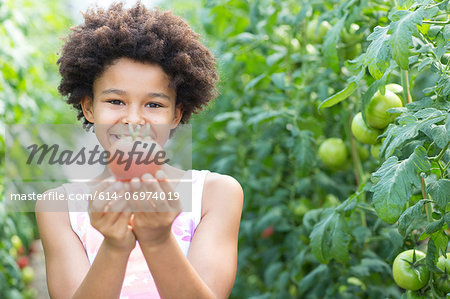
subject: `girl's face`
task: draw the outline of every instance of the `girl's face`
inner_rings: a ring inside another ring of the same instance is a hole
[[[169,137],[171,129],[175,128],[181,120],[182,112],[181,106],[176,104],[176,91],[169,87],[170,79],[160,66],[156,64],[140,63],[128,58],[120,58],[112,65],[105,69],[101,76],[94,81],[93,88],[93,99],[86,97],[82,99],[81,104],[86,119],[95,125],[95,132],[100,143],[105,149],[109,149],[118,139],[122,135],[130,135],[128,128],[130,123],[135,129],[139,124],[143,133],[146,125],[150,125],[150,136],[161,145],[165,144]]]

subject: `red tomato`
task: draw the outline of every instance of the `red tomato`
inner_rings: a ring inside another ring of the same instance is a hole
[[[118,180],[123,181],[129,181],[135,177],[141,178],[144,174],[149,173],[155,177],[157,171],[162,169],[163,164],[167,162],[165,157],[165,153],[159,145],[152,140],[145,140],[139,139],[133,140],[130,138],[122,138],[113,145],[110,151],[113,159],[108,165],[111,171]]]
[[[261,233],[261,237],[265,239],[268,238],[274,234],[274,228],[273,226],[269,226]]]
[[[17,265],[18,265],[20,269],[22,269],[27,266],[28,266],[29,262],[29,258],[26,256],[22,256],[17,259]]]

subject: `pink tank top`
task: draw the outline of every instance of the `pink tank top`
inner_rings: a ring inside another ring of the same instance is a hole
[[[158,291],[138,243],[132,251],[129,258],[123,284],[120,299],[160,298]],[[201,211],[203,187],[206,175],[210,171],[204,170],[192,170],[192,212],[181,212],[174,221],[172,225],[172,232],[183,253],[187,256],[192,238],[199,223],[201,218]],[[103,236],[94,228],[91,226],[88,212],[79,212],[79,207],[76,212],[69,212],[71,226],[73,230],[78,236],[84,247],[91,266],[103,240]],[[83,183],[72,183],[62,185],[67,194],[84,193],[89,193],[89,187]]]

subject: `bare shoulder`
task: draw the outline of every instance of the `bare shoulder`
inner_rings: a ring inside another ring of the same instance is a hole
[[[238,211],[242,211],[243,199],[243,190],[239,182],[234,178],[232,176],[211,172],[206,176],[204,185],[202,203],[203,201],[202,215],[205,215],[209,211],[223,209]]]

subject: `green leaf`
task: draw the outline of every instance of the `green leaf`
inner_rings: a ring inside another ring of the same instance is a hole
[[[247,119],[247,125],[251,126],[255,126],[254,127],[260,124],[260,123],[269,121],[280,115],[282,115],[286,112],[282,111],[262,111],[251,117]]]
[[[450,95],[450,76],[443,74],[439,79],[437,83],[437,89],[439,94],[444,97]]]
[[[268,66],[272,66],[284,57],[286,56],[286,53],[278,52],[267,57],[266,62]]]
[[[429,65],[433,62],[433,59],[430,57],[426,57],[426,58],[422,60],[418,66],[418,71],[420,71],[424,68]]]
[[[331,252],[333,258],[342,263],[346,263],[350,260],[349,252],[348,248],[350,243],[350,237],[347,232],[347,223],[343,216],[339,216],[333,230],[332,235]]]
[[[427,185],[427,191],[430,195],[433,200],[438,206],[440,209],[445,210],[446,206],[450,200],[449,193],[450,195],[450,180],[448,179],[441,179],[439,180],[431,183]]]
[[[327,211],[321,221],[315,225],[310,235],[311,240],[310,245],[313,253],[319,262],[326,264],[333,258],[342,263],[346,263],[349,259],[348,247],[350,240],[349,234],[347,232],[347,224],[344,217],[338,213],[329,211]]]
[[[384,162],[380,169],[373,173],[372,178],[375,184],[372,186],[371,191],[374,192],[372,200],[377,213],[382,220],[388,223],[395,223],[405,209],[406,204],[413,192],[414,187],[419,188],[421,182],[417,173],[429,170],[430,164],[426,157],[426,149],[420,146],[416,148],[409,158],[399,162],[397,156],[392,156]]]
[[[416,228],[417,224],[421,224],[419,220],[420,218],[424,218],[423,208],[426,201],[427,200],[421,200],[419,201],[414,205],[405,210],[405,211],[400,217],[398,220],[398,230],[400,234],[404,237],[405,237],[410,234],[411,231]]]
[[[424,234],[429,235],[430,235],[440,230],[441,230],[442,226],[445,224],[444,219],[445,218],[441,218],[440,220],[429,223],[425,228]]]
[[[384,273],[388,273],[391,271],[389,265],[385,262],[382,260],[374,258],[363,258],[360,263],[359,265],[353,266],[351,268],[351,272],[355,274],[353,275],[360,276],[365,276],[367,277],[373,274],[373,272]]]
[[[442,121],[445,117],[441,111],[433,108],[427,108],[420,110],[413,115],[409,114],[398,118],[399,125],[389,125],[386,131],[382,136],[386,137],[380,149],[380,156],[387,158],[394,152],[394,149],[399,147],[410,139],[415,138],[418,134],[419,130],[426,130],[426,128],[430,128],[432,124]]]
[[[449,238],[445,232],[444,233],[444,228],[432,234],[431,238],[437,248],[438,252],[445,253],[447,252]]]
[[[431,137],[436,144],[441,148],[444,148],[450,140],[449,136],[448,138],[448,133],[445,126],[443,125],[432,125],[431,133]]]
[[[280,89],[285,89],[286,85],[285,80],[285,73],[274,73],[271,77],[273,82],[277,88],[278,87]]]
[[[338,55],[337,48],[337,43],[346,18],[347,17],[342,17],[327,33],[323,45],[323,51],[326,63],[331,69],[337,73],[340,71]]]
[[[337,93],[322,101],[318,108],[320,109],[323,108],[331,107],[344,100],[350,96],[355,91],[357,87],[357,83],[353,82],[351,82],[346,88]]]
[[[300,281],[299,286],[299,295],[301,295],[306,292],[325,276],[329,276],[330,271],[326,265],[320,265],[311,271]]]
[[[261,80],[267,76],[267,75],[268,74],[264,73],[260,75],[251,80],[245,87],[244,90],[246,92],[254,88]]]
[[[273,283],[279,275],[283,268],[283,263],[279,262],[277,262],[270,264],[270,265],[264,272],[264,281],[266,285],[269,285]]]
[[[402,69],[407,70],[409,65],[409,48],[412,47],[412,36],[418,33],[417,25],[421,23],[424,17],[424,12],[423,5],[416,10],[412,12],[403,10],[397,11],[393,14],[393,17],[399,17],[398,21],[392,22],[389,27],[389,31],[393,31],[390,38],[392,49],[393,58]]]
[[[439,270],[435,265],[436,262],[438,257],[438,251],[433,240],[434,239],[430,239],[427,245],[427,251],[425,261],[425,263],[428,269],[432,271],[436,271],[439,272]]]
[[[383,77],[384,73],[389,66],[392,55],[391,50],[391,46],[389,42],[391,36],[387,34],[389,27],[384,27],[378,26],[374,29],[373,33],[368,36],[367,40],[372,42],[368,47],[366,52],[364,65],[368,66],[369,72],[377,81]]]
[[[313,230],[310,235],[310,244],[312,251],[314,255],[320,263],[324,263],[325,264],[329,262],[331,257],[331,253],[329,249],[331,246],[331,241],[329,233],[331,227],[335,225],[336,219],[336,215],[334,212],[328,211],[327,215],[318,223],[314,226]]]
[[[299,136],[295,137],[295,148],[293,149],[297,164],[298,169],[301,175],[305,175],[310,172],[314,162],[316,150],[314,146],[314,142],[313,133],[310,131],[303,130],[305,131],[300,131]]]

